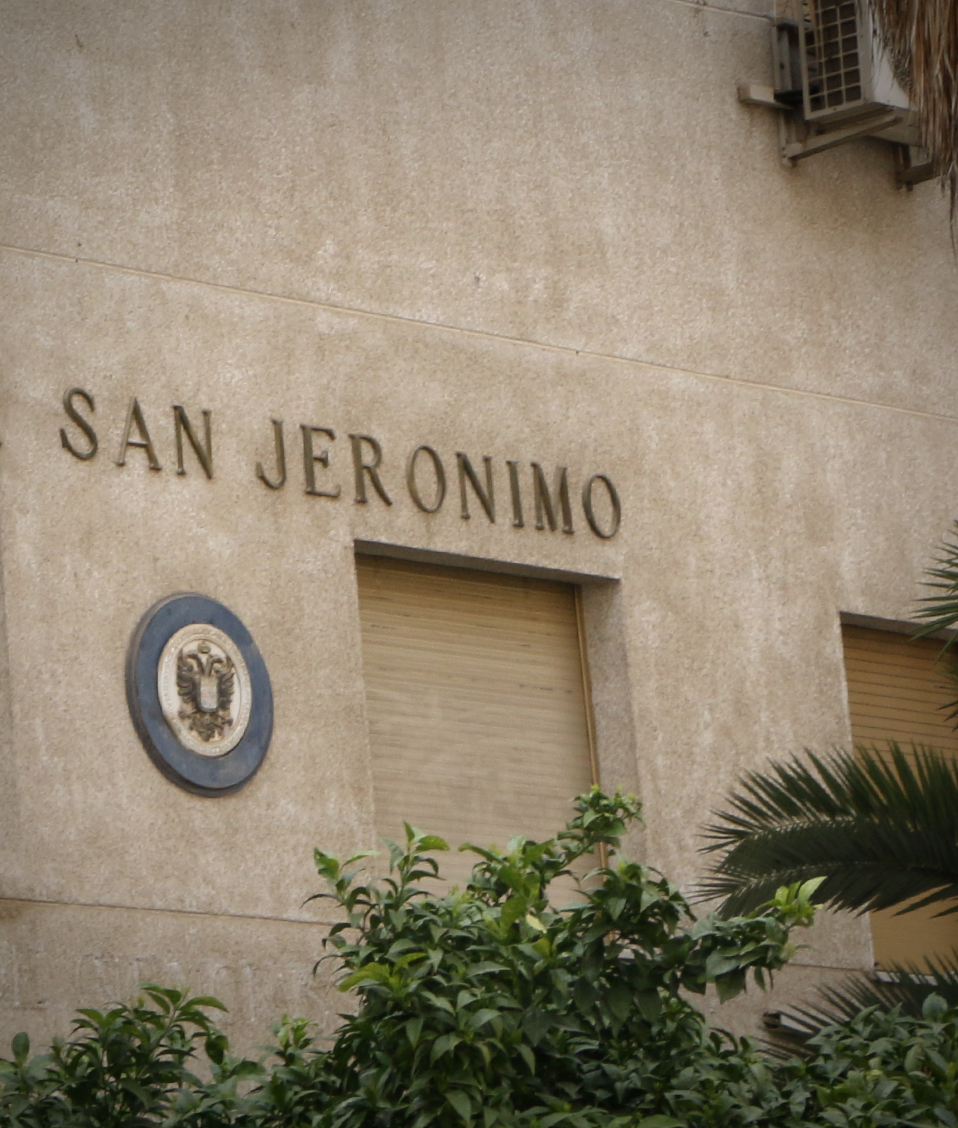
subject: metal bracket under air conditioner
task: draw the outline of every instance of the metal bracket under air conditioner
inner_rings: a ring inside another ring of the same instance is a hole
[[[916,184],[937,178],[939,174],[937,166],[922,152],[922,156],[917,163],[913,163],[913,147],[905,145],[897,145],[895,149],[895,161],[896,181],[900,187],[906,187],[909,191]]]
[[[874,135],[900,122],[903,118],[892,110],[868,116],[847,127],[809,134],[805,139],[785,143],[782,150],[784,159],[797,160],[862,137]]]
[[[782,155],[785,160],[792,162],[859,138],[876,134],[902,121],[901,115],[892,110],[882,110],[867,114],[843,128],[836,128],[814,132],[805,122],[792,122],[797,127],[782,138]],[[754,84],[740,84],[738,88],[738,100],[744,104],[764,106],[794,117],[797,112],[794,107],[780,99],[779,93],[769,86]],[[796,136],[788,138],[792,131]]]

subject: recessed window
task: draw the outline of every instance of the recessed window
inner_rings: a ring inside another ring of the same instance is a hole
[[[588,789],[594,778],[584,659],[574,585],[359,555],[357,566],[367,712],[371,744],[377,829],[381,835],[399,840],[404,820],[447,839],[454,852],[461,842],[504,845],[517,832],[540,840],[554,834],[571,815],[570,798]],[[461,884],[477,859],[475,855],[452,853],[441,860],[444,876]]]
[[[905,634],[848,625],[842,627],[852,737],[855,744],[882,745],[889,740],[898,740],[906,751],[913,743],[926,745],[958,757],[958,736],[941,707],[955,698],[955,690],[947,685],[943,669],[936,661],[943,645],[935,640],[912,640]],[[898,916],[895,909],[870,914],[876,964],[881,967],[912,963],[922,964],[926,956],[948,954],[958,946],[958,915],[935,918],[941,906]]]

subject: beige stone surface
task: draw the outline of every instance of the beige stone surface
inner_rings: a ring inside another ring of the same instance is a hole
[[[951,413],[949,374],[958,337],[957,284],[944,204],[933,185],[896,191],[889,149],[864,141],[784,169],[778,159],[775,115],[736,101],[736,83],[770,81],[770,29],[762,0],[716,7],[668,0],[618,0],[564,4],[483,0],[180,3],[4,0],[0,13],[0,78],[5,127],[0,134],[0,242],[149,270],[750,380]]]
[[[931,537],[945,525],[954,481],[947,420],[604,361],[489,339],[7,252],[10,370],[3,445],[4,565],[19,780],[22,864],[6,895],[68,898],[80,879],[91,898],[141,905],[296,916],[310,883],[309,850],[316,841],[337,848],[367,846],[372,834],[352,551],[355,537],[600,576],[621,576],[622,634],[651,855],[685,882],[695,873],[694,828],[740,769],[765,757],[847,738],[837,611],[850,608],[895,617],[907,611]],[[276,736],[267,763],[251,785],[222,807],[173,789],[143,756],[127,716],[121,671],[127,639],[141,614],[158,597],[175,590],[200,590],[223,600],[245,620],[266,658],[276,690]],[[625,515],[618,537],[603,542],[582,526],[572,537],[458,516],[453,495],[435,516],[418,512],[405,492],[402,473],[408,451],[431,442],[450,465],[456,449],[495,458],[502,492],[508,457],[570,465],[574,496],[584,474],[606,471],[619,486]],[[174,474],[171,405],[213,411],[215,478]],[[294,428],[299,420],[334,429],[329,479],[344,488],[339,500],[304,496]],[[354,504],[346,434],[355,429],[378,436],[385,452],[382,473],[395,504]],[[83,463],[60,448],[61,392],[76,384],[92,392],[102,451]],[[151,473],[142,451],[130,451],[122,469],[112,459],[130,395],[138,395],[165,469]],[[270,492],[254,476],[255,461],[271,456],[270,416],[288,420],[290,482]],[[144,856],[163,860],[145,888],[139,869]]]
[[[958,332],[956,270],[935,188],[896,193],[887,149],[862,143],[785,170],[777,161],[773,119],[734,100],[737,80],[768,78],[768,27],[758,0],[722,7],[663,0],[587,4],[428,3],[0,3],[0,294],[0,833],[1,1047],[20,1022],[46,1037],[78,1003],[131,991],[144,966],[231,995],[244,1040],[263,1041],[282,1009],[305,1009],[325,1023],[329,1003],[303,984],[316,954],[312,847],[349,851],[375,844],[354,561],[355,544],[583,580],[602,782],[639,791],[647,820],[628,848],[691,889],[703,868],[698,830],[742,770],[797,751],[849,740],[838,613],[907,618],[929,553],[950,522],[958,485],[952,388]],[[129,721],[122,673],[130,633],[155,599],[192,589],[222,600],[246,623],[268,664],[276,703],[273,745],[257,778],[230,799],[197,798],[171,785],[149,762]],[[593,535],[576,500],[574,536],[511,526],[505,459],[568,467],[574,500],[588,475],[608,473],[622,495],[623,525],[611,541]],[[864,922],[832,917],[817,925],[802,961],[834,971],[872,963]],[[459,517],[454,453],[495,460],[498,521]],[[404,486],[406,457],[424,442],[442,455],[451,487],[438,514],[418,511]],[[188,449],[185,475],[176,474],[172,404],[212,412],[214,477],[208,481]],[[383,445],[382,476],[393,504],[355,504],[349,433],[373,434]],[[94,396],[99,453],[81,462],[62,448],[63,393],[75,386]],[[333,429],[328,468],[315,471],[337,499],[305,496],[299,424]],[[151,472],[140,449],[114,463],[130,397],[138,397],[163,469]],[[288,484],[271,492],[255,476],[260,459],[273,472],[272,418],[285,421]],[[804,991],[816,970],[783,977]],[[759,1002],[740,1007],[741,1023],[754,1023]]]
[[[331,985],[329,971],[313,976],[312,966],[323,953],[321,942],[326,929],[314,924],[295,924],[251,918],[143,911],[96,906],[56,905],[0,900],[0,1056],[9,1056],[9,1038],[20,1029],[29,1034],[34,1052],[40,1052],[53,1036],[68,1036],[77,1006],[101,1009],[108,1003],[136,998],[139,983],[149,982],[190,989],[194,995],[213,995],[229,1009],[225,1012],[208,1011],[228,1035],[233,1051],[259,1057],[258,1047],[272,1043],[271,1026],[285,1014],[311,1016],[317,1037],[329,1034],[338,1023],[337,1015],[349,1007],[348,1000]]]

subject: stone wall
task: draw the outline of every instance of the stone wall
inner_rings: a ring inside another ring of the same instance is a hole
[[[0,789],[0,1047],[17,1030],[66,1033],[70,1008],[128,994],[143,977],[188,982],[227,1001],[239,1046],[259,1045],[283,1011],[306,1011],[328,1026],[344,1003],[310,975],[323,932],[310,851],[364,849],[375,843],[354,565],[356,543],[584,581],[603,783],[637,787],[647,808],[642,854],[688,887],[701,870],[696,830],[741,770],[807,747],[826,749],[849,738],[838,613],[906,618],[931,549],[952,518],[956,489],[954,385],[958,284],[945,207],[933,185],[897,191],[889,149],[872,140],[782,167],[773,114],[736,102],[737,81],[770,81],[769,23],[763,0],[594,2],[277,0],[222,4],[5,1],[0,7],[0,269],[3,279],[0,493],[2,607]],[[246,789],[222,800],[189,795],[161,777],[130,724],[122,675],[129,636],[151,603],[174,591],[199,591],[229,605],[250,629],[271,671],[275,732],[264,767]],[[569,468],[575,533],[512,526],[506,460]],[[862,920],[823,921],[791,982],[799,993],[817,976],[871,963],[870,937]],[[462,520],[454,479],[457,451],[492,459],[500,511]],[[423,443],[442,457],[452,485],[438,513],[419,510],[406,487],[406,458]],[[601,472],[621,495],[622,525],[610,540],[591,531],[578,499],[584,482]],[[357,503],[350,433],[378,439],[389,506],[374,491]],[[172,405],[180,404],[200,431],[202,410],[211,412],[212,480],[187,445],[178,475]],[[302,424],[332,431],[316,482],[338,498],[305,494]],[[118,449],[133,396],[144,414],[160,471],[141,448]],[[269,490],[255,471],[276,475],[272,419],[284,421],[287,484]],[[90,394],[72,402],[97,433],[97,454],[80,460],[91,444],[61,404],[72,387]],[[771,1002],[757,997],[739,1009],[746,1026]]]

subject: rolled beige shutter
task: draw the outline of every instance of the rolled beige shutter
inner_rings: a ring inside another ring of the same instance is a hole
[[[889,740],[898,740],[906,751],[913,743],[929,746],[958,757],[958,736],[941,708],[957,695],[947,684],[942,668],[936,663],[942,644],[930,639],[912,641],[905,635],[867,628],[843,626],[843,641],[852,735],[855,744],[882,745]],[[935,919],[933,910],[921,910],[898,917],[895,909],[870,914],[876,964],[881,967],[917,962],[921,964],[926,956],[950,953],[958,944],[958,916]]]
[[[571,816],[570,800],[593,782],[592,756],[574,586],[546,581],[409,563],[379,557],[357,556],[357,568],[367,709],[371,743],[377,828],[383,837],[402,839],[404,821],[447,839],[454,851],[462,842],[503,846],[518,832],[540,840],[553,835]],[[448,881],[463,883],[477,857],[453,852],[440,860]]]

